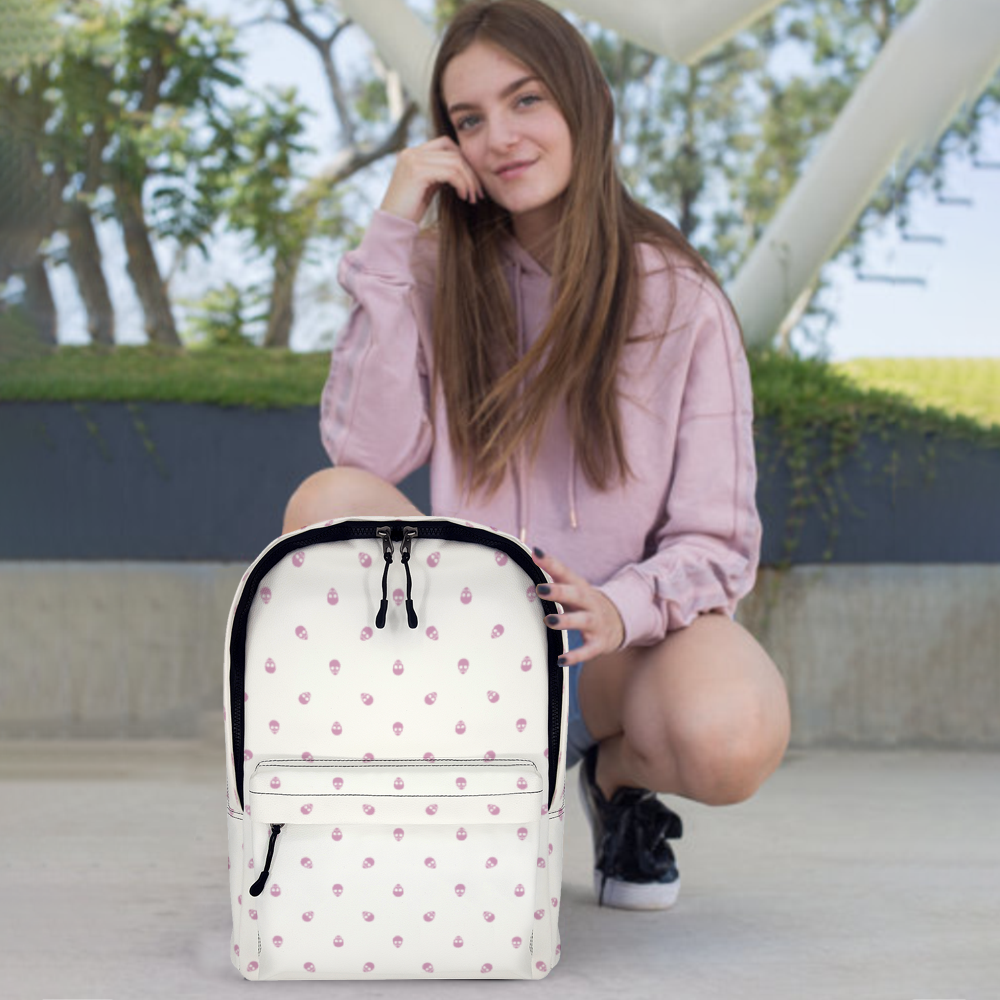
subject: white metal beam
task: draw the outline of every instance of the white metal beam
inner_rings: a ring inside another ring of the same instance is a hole
[[[687,64],[693,63],[778,5],[782,0],[684,0],[631,0],[626,4],[613,4],[604,0],[545,0],[555,8],[569,9],[587,19],[594,20],[648,50]],[[433,34],[403,0],[338,0],[343,11],[366,32],[385,63],[398,71],[405,88],[427,115],[427,95],[437,42]]]
[[[685,64],[695,64],[710,51],[747,27],[778,5],[782,0],[643,0],[613,3],[608,0],[545,0],[550,6],[570,10],[588,20],[592,20],[645,49]]]
[[[402,0],[339,0],[339,5],[347,16],[365,31],[385,64],[398,72],[406,91],[419,105],[424,115],[428,115],[427,99],[436,45],[434,35],[420,19],[416,12]]]
[[[835,254],[894,162],[904,172],[924,150],[932,147],[959,111],[975,102],[1000,67],[1000,4],[993,0],[924,0],[895,30],[865,75],[728,290],[740,316],[748,345],[767,343],[828,258]]]

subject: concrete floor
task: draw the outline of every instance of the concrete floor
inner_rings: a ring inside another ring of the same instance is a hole
[[[592,850],[572,771],[569,782],[559,964],[543,982],[397,981],[247,984],[230,963],[224,756],[216,742],[0,742],[1,999],[126,1000],[143,997],[224,998],[330,996],[523,996],[767,1000],[917,1000],[923,998],[994,1000],[1000,996],[1000,753],[915,751],[793,751],[755,798],[734,806],[710,808],[672,795],[664,798],[684,817],[685,837],[674,843],[684,886],[672,911],[636,912],[597,907],[592,888]]]

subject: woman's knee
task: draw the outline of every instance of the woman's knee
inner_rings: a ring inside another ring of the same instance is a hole
[[[302,481],[289,499],[285,509],[282,532],[286,533],[333,516],[334,505],[341,506],[345,501],[349,502],[357,492],[358,486],[369,474],[361,470],[348,467],[332,467],[319,470]]]
[[[680,630],[659,646],[644,649],[645,659],[623,701],[624,730],[638,753],[646,759],[670,761],[669,771],[681,777],[688,795],[708,804],[730,804],[748,799],[780,763],[788,744],[790,725],[787,691],[778,669],[750,635],[721,616],[705,617],[687,630]]]
[[[396,488],[380,477],[363,469],[345,466],[325,468],[313,473],[302,482],[291,496],[286,506],[282,530],[284,534],[324,520],[353,515],[366,515],[377,511],[401,514],[419,512]]]
[[[785,709],[770,698],[735,698],[728,711],[720,705],[692,711],[681,721],[674,717],[671,731],[665,735],[677,772],[697,799],[709,805],[734,804],[748,799],[778,767],[788,745],[788,724]]]

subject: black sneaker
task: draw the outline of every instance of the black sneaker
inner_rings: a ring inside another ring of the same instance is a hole
[[[590,825],[594,844],[594,888],[599,904],[628,909],[665,909],[674,905],[679,895],[680,877],[668,838],[681,838],[683,831],[681,818],[660,801],[652,790],[624,786],[616,789],[609,803],[595,781],[597,756],[600,742],[588,749],[580,762],[580,788],[584,811]]]

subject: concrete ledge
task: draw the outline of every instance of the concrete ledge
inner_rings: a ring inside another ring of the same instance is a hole
[[[756,590],[740,604],[738,619],[770,653],[786,679],[792,705],[792,746],[1000,748],[1000,565],[836,565],[800,565],[785,571],[761,570]],[[222,726],[222,673],[227,615],[246,564],[184,563],[0,562],[0,738],[23,739],[216,737]]]
[[[0,620],[4,641],[0,656],[0,735],[9,738],[189,738],[199,736],[210,713],[221,732],[223,722],[222,673],[227,618],[245,565],[170,563],[0,562]]]
[[[738,618],[758,639],[780,668],[788,684],[793,724],[792,743],[801,746],[849,745],[874,748],[904,745],[979,748],[1000,748],[1000,565],[799,565],[786,572],[762,570],[755,591],[740,603]]]

